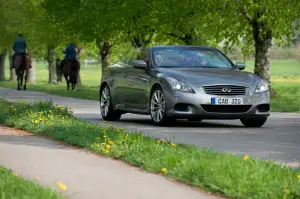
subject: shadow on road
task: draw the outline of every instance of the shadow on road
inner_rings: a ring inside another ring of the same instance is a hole
[[[124,125],[124,126],[128,125],[133,126],[131,125],[143,127],[147,126],[155,128],[164,128],[179,127],[200,128],[244,128],[243,124],[239,124],[239,120],[231,120],[233,121],[227,120],[209,120],[197,121],[177,120],[177,122],[175,122],[167,126],[163,127],[159,127],[154,125],[150,117],[142,115],[137,115],[132,114],[128,115],[123,115],[119,121],[114,122],[110,122],[108,123],[115,124]],[[93,114],[77,113],[76,116],[83,120],[99,124],[103,122],[103,120],[100,114]]]

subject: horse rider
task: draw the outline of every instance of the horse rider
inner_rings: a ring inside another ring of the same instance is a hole
[[[64,55],[65,53],[64,61],[71,60],[77,60],[77,54],[76,47],[72,42],[68,42],[67,46],[65,50],[63,50]]]
[[[27,43],[22,34],[19,34],[17,38],[15,40],[13,44],[13,47],[12,48],[14,51],[15,52],[12,57],[12,62],[14,62],[15,56],[20,55],[21,55],[22,63],[25,63],[25,60],[27,53],[26,54]],[[14,67],[14,64],[12,64],[11,69]]]

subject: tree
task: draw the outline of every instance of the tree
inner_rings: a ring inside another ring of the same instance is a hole
[[[213,0],[205,5],[209,7],[206,14],[203,15],[206,23],[205,27],[210,30],[212,35],[220,41],[225,38],[229,43],[236,44],[243,42],[243,49],[245,54],[255,51],[255,62],[254,73],[267,81],[271,87],[269,55],[269,50],[272,45],[273,38],[280,42],[279,45],[288,42],[294,33],[293,23],[300,14],[300,1],[280,0],[264,0],[260,1],[256,0],[228,0],[224,1],[218,0]],[[299,22],[297,22],[296,27],[299,27]],[[203,8],[201,12],[205,12]]]

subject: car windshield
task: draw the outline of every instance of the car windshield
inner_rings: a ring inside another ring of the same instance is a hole
[[[152,53],[153,59],[153,63],[158,67],[191,67],[212,68],[233,68],[234,66],[223,54],[216,50],[212,49],[208,49],[197,47],[161,47],[153,49]]]

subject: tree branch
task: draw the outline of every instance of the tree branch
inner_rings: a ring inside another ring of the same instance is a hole
[[[239,9],[240,11],[246,18],[249,22],[251,24],[253,24],[253,19],[250,15],[245,9],[245,8],[240,7]]]

